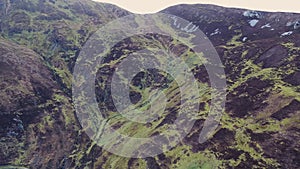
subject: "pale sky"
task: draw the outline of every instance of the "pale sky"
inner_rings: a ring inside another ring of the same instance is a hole
[[[250,9],[267,11],[294,12],[300,13],[300,0],[93,0],[95,1],[104,2],[114,4],[131,12],[136,13],[142,14],[149,13],[154,13],[173,5],[185,3],[183,4],[199,4],[197,3],[206,4],[214,4],[227,7],[233,7]]]

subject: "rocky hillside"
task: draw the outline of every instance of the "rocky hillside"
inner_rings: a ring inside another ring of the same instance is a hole
[[[103,24],[131,13],[112,5],[83,0],[4,0],[0,2],[0,89],[0,168],[15,168],[19,167],[36,168],[156,168],[189,168],[299,168],[300,154],[300,74],[300,14],[286,13],[274,13],[225,8],[211,5],[179,5],[164,9],[161,13],[173,14],[191,22],[202,30],[213,44],[221,58],[226,73],[227,89],[226,109],[219,126],[213,137],[203,144],[198,143],[199,135],[210,106],[210,83],[204,65],[197,65],[192,69],[197,81],[205,90],[200,101],[199,115],[195,118],[196,122],[189,134],[175,147],[168,151],[155,157],[147,158],[126,158],[115,155],[104,150],[89,139],[76,118],[71,93],[72,73],[76,59],[88,38]],[[149,46],[167,49],[183,57],[193,55],[185,46],[170,37],[152,34],[135,36],[124,40],[114,46],[97,74],[96,91],[99,107],[105,110],[111,124],[120,131],[133,136],[151,136],[160,132],[175,120],[178,107],[178,86],[172,77],[160,71],[152,70],[139,73],[133,80],[130,95],[131,101],[145,110],[148,105],[142,102],[151,95],[150,91],[160,88],[165,89],[169,102],[163,118],[158,121],[145,125],[128,124],[122,119],[117,117],[108,85],[117,64],[131,53]]]
[[[217,152],[217,158],[223,162],[228,169],[232,165],[238,168],[260,168],[264,167],[271,168],[297,168],[299,165],[299,141],[298,143],[299,136],[300,90],[299,86],[300,70],[300,47],[300,29],[299,24],[300,18],[300,14],[282,13],[273,13],[235,9],[228,9],[220,7],[207,5],[179,5],[167,9],[162,12],[173,14],[191,21],[203,30],[215,46],[222,60],[225,67],[228,89],[226,108],[226,115],[222,119],[222,126],[219,131],[203,148],[195,146],[198,151],[209,150],[213,152]]]

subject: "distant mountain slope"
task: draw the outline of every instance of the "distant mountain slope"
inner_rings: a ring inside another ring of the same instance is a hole
[[[299,142],[295,141],[299,139],[300,88],[299,89],[300,67],[300,14],[282,13],[274,13],[236,9],[223,8],[218,6],[206,5],[178,5],[163,10],[164,13],[169,13],[181,17],[190,21],[199,27],[209,38],[215,46],[224,64],[227,78],[228,90],[226,109],[229,118],[224,118],[218,139],[218,134],[204,146],[194,145],[193,147],[199,151],[204,150],[210,150],[219,154],[219,158],[226,161],[229,157],[231,159],[223,164],[227,167],[232,166],[234,162],[237,168],[265,167],[278,168],[297,168],[299,165],[298,159],[299,153]],[[269,159],[274,159],[278,165],[272,167],[267,164]]]
[[[62,85],[69,89],[71,84],[70,79],[71,76],[70,71],[74,63],[76,56],[79,52],[81,47],[87,39],[99,26],[112,20],[129,14],[130,13],[111,4],[98,3],[88,0],[5,0],[0,2],[0,35],[13,41],[19,44],[24,45],[34,50],[44,58],[54,71]]]
[[[90,36],[102,25],[130,13],[115,6],[83,0],[5,0],[0,3],[0,85],[0,165],[15,165],[33,168],[149,168],[153,169],[184,168],[293,168],[299,168],[300,144],[300,65],[300,14],[284,13],[274,13],[225,8],[212,5],[179,5],[168,8],[160,12],[176,15],[191,22],[204,32],[214,45],[224,65],[228,85],[226,111],[213,138],[202,144],[198,143],[198,138],[210,104],[209,85],[208,75],[203,65],[197,65],[193,70],[198,83],[205,90],[196,122],[190,133],[179,145],[167,152],[152,158],[139,159],[120,157],[107,152],[90,140],[81,128],[75,116],[70,90],[73,66],[82,47]],[[110,94],[109,82],[117,64],[131,53],[148,46],[159,47],[178,53],[179,55],[190,54],[186,47],[172,38],[154,34],[133,36],[124,40],[117,44],[106,57],[105,62],[97,74],[96,87],[97,100],[109,118],[117,113]],[[143,97],[150,96],[147,92],[159,88],[165,88],[175,80],[162,72],[150,70],[138,74],[133,80],[130,96],[135,105],[147,106],[140,104]],[[178,102],[174,98],[180,97],[175,84],[174,90],[167,96],[171,102],[161,121],[138,127],[129,125],[117,118],[110,118],[113,125],[120,131],[135,135],[156,134],[176,118],[177,106]]]

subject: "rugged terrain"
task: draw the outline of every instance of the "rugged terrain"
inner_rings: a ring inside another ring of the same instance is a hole
[[[168,8],[160,12],[176,15],[191,22],[199,27],[213,43],[224,65],[228,88],[225,114],[222,116],[221,123],[213,137],[203,144],[198,144],[198,137],[209,109],[209,82],[207,73],[203,65],[194,66],[193,72],[199,83],[205,90],[200,105],[199,116],[195,117],[196,122],[190,133],[173,149],[155,157],[142,159],[120,157],[107,152],[90,140],[76,119],[71,94],[72,71],[76,60],[82,47],[89,37],[102,25],[130,13],[115,6],[90,1],[68,0],[5,0],[0,2],[0,96],[0,167],[5,165],[35,168],[194,168],[299,168],[300,164],[300,62],[300,14],[286,13],[274,13],[225,8],[211,5],[179,5]],[[98,73],[96,88],[97,100],[102,108],[107,111],[107,116],[113,116],[117,113],[113,104],[109,88],[105,87],[114,71],[114,66],[129,54],[146,46],[163,47],[181,55],[190,56],[191,52],[170,37],[159,36],[150,34],[125,39],[113,48]],[[172,78],[160,71],[151,70],[138,74],[133,81],[130,95],[132,102],[138,105],[150,95],[149,91],[159,88],[165,88],[169,98],[175,98],[178,94]],[[122,119],[114,118],[110,121],[117,129],[130,135],[140,136],[157,134],[167,125],[173,122],[176,115],[178,100],[172,99],[166,110],[166,117],[147,126],[127,124]],[[170,91],[166,88],[171,87]]]

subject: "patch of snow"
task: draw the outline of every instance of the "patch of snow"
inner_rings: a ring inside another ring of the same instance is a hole
[[[269,30],[273,31],[276,29],[273,28]]]
[[[210,34],[210,36],[217,35],[217,34],[221,34],[220,30],[219,29],[218,27],[217,29],[215,29],[213,33]]]
[[[242,41],[245,42],[247,41],[245,40],[249,39],[247,37],[243,37]]]
[[[250,20],[249,23],[251,27],[255,27],[256,25],[259,21],[260,20],[254,19],[252,20]]]
[[[175,17],[171,17],[173,20],[174,21],[173,24],[175,27],[177,24],[177,18]]]
[[[300,27],[300,21],[296,21],[294,24],[294,30],[299,29]]]
[[[270,28],[271,26],[269,22],[268,24],[261,26],[262,30],[264,28]]]
[[[294,32],[292,31],[287,31],[289,32],[285,32],[281,34],[281,37],[288,36],[292,34]]]
[[[291,27],[291,25],[294,29],[295,30],[300,28],[300,21],[296,21],[292,22],[288,22],[286,25],[287,27]]]
[[[195,25],[191,22],[186,26],[185,27],[181,27],[181,23],[179,23],[177,17],[173,16],[171,17],[170,17],[173,21],[173,26],[174,26],[179,29],[188,33],[194,32],[200,27]]]
[[[243,16],[248,17],[250,16],[249,11],[245,11],[243,14]]]
[[[286,26],[288,27],[293,25],[293,22],[287,22]]]
[[[262,14],[260,12],[254,11],[245,11],[243,14],[243,16],[251,18],[259,19],[262,18]]]
[[[199,27],[195,25],[191,22],[185,27],[180,29],[183,31],[186,31],[188,33],[195,32]]]

